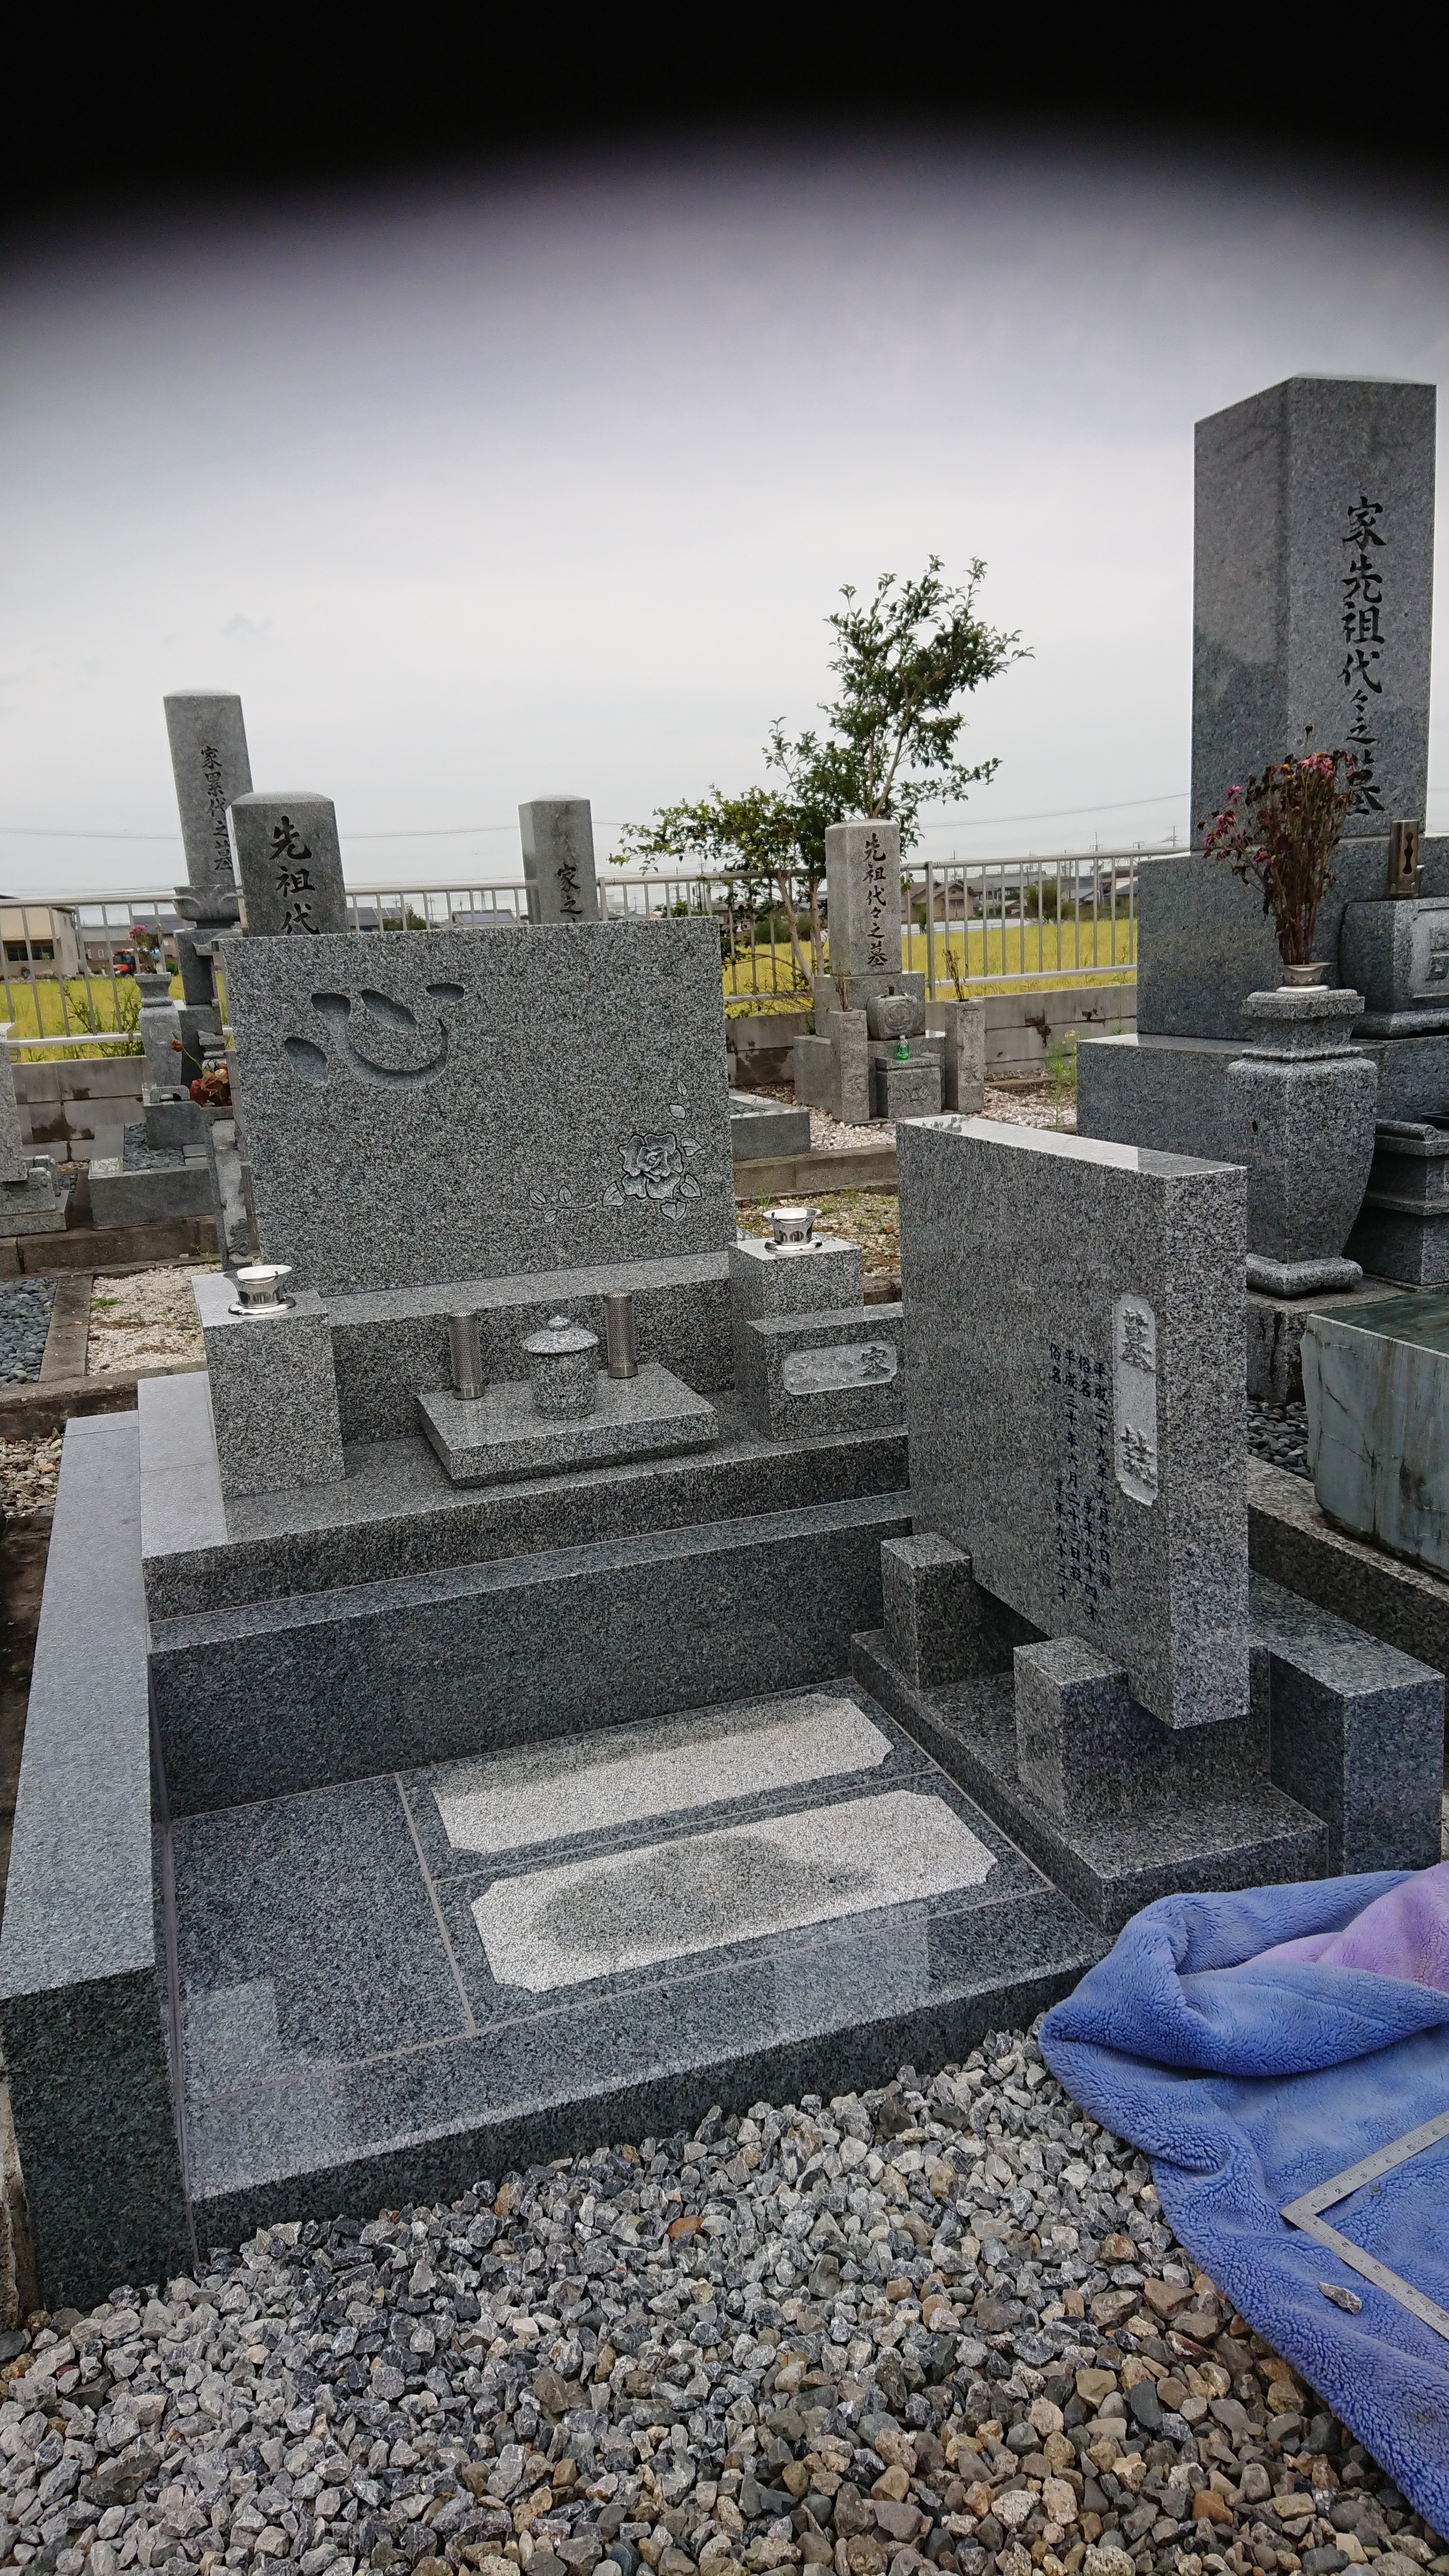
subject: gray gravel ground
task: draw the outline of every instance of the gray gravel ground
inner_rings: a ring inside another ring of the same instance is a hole
[[[55,1284],[52,1278],[28,1277],[0,1284],[0,1384],[30,1383],[38,1377],[46,1343]]]
[[[70,2311],[1,2341],[0,2559],[76,2576],[298,2560],[304,2576],[348,2576],[363,2565],[421,2576],[467,2567],[485,2576],[688,2576],[801,2565],[861,2576],[959,2569],[974,2576],[1141,2576],[1174,2567],[1184,2576],[1319,2575],[1375,2560],[1380,2576],[1449,2575],[1449,2555],[1345,2431],[1211,2290],[1166,2229],[1145,2161],[1080,2115],[1043,2068],[1033,2036],[1003,2033],[922,2089],[909,2068],[885,2091],[706,2119],[694,2138],[647,2141],[482,2182],[450,2208],[272,2228],[163,2292],[126,2286],[84,2320]]]
[[[1306,1409],[1301,1402],[1278,1406],[1265,1405],[1249,1400],[1247,1408],[1248,1450],[1306,1479],[1309,1475],[1307,1448],[1308,1431]]]

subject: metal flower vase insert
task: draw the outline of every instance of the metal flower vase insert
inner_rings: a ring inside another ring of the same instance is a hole
[[[1342,1253],[1362,1202],[1374,1153],[1378,1074],[1373,1058],[1351,1047],[1351,1032],[1364,1006],[1356,991],[1297,985],[1250,995],[1243,1008],[1251,1032],[1243,1053],[1228,1069],[1226,1152],[1247,1167],[1247,1281],[1250,1288],[1286,1297],[1355,1286],[1363,1272]]]

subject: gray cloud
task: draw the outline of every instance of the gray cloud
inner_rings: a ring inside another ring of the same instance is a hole
[[[902,138],[882,146],[722,145],[688,159],[618,160],[351,200],[33,245],[5,291],[4,820],[166,835],[174,826],[159,698],[166,687],[241,688],[258,782],[303,775],[336,797],[343,835],[510,821],[520,798],[561,788],[589,793],[602,820],[641,817],[663,799],[756,777],[767,721],[808,722],[829,685],[823,618],[841,581],[984,555],[987,613],[1035,647],[973,710],[970,751],[1002,755],[1000,778],[932,848],[1056,848],[1186,826],[1193,419],[1300,371],[1439,377],[1449,332],[1445,209],[1402,189],[1367,213],[1338,189],[1280,172],[980,140],[951,150]],[[2,840],[0,882],[28,890],[170,881],[168,844]],[[517,841],[510,832],[354,842],[353,878],[514,873]]]

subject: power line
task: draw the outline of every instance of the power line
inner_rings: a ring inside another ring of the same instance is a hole
[[[994,829],[1014,824],[1083,817],[1144,808],[1185,799],[1189,791],[1182,789],[1127,800],[1008,814],[969,815],[963,807],[923,821],[924,829],[951,828]],[[0,836],[179,845],[181,833],[27,825],[0,824]],[[443,827],[394,827],[382,829],[347,830],[342,836],[347,842],[469,837],[483,834],[516,833],[519,827],[516,820]],[[594,817],[595,827],[604,832],[629,828],[620,822]],[[1449,786],[1429,786],[1426,792],[1431,797],[1449,794]]]

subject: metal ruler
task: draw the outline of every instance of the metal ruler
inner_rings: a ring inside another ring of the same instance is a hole
[[[1449,2112],[1445,2111],[1280,2208],[1280,2216],[1334,2253],[1346,2265],[1389,2295],[1449,2342],[1449,2312],[1324,2221],[1320,2213],[1449,2136]]]

